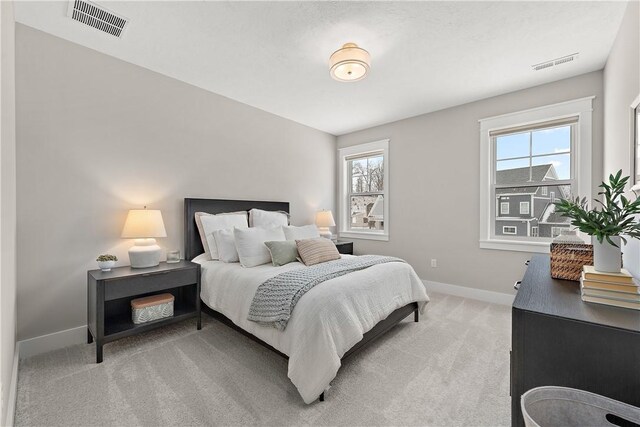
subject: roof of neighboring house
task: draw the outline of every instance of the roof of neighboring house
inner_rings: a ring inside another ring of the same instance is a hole
[[[555,211],[556,205],[552,203],[549,203],[542,214],[541,217],[540,223],[561,224],[570,224],[570,219],[561,215]]]
[[[496,171],[496,184],[513,184],[543,181],[547,179],[558,179],[552,164],[547,164],[543,165],[531,166],[531,181],[529,173],[530,168],[526,167]]]

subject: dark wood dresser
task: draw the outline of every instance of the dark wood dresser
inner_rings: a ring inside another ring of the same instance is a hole
[[[550,275],[550,260],[548,255],[536,255],[532,259],[521,283],[512,308],[511,395],[512,415],[512,426],[524,426],[520,405],[520,396],[531,388],[550,385],[577,388],[605,396],[640,407],[640,311],[588,303],[581,301],[579,282],[552,279]]]

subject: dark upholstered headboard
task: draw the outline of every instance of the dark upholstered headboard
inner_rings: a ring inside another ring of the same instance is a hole
[[[284,211],[289,213],[289,202],[253,201],[241,200],[201,199],[189,198],[184,198],[184,229],[185,243],[184,254],[186,260],[190,260],[203,253],[204,249],[196,226],[194,213],[199,212],[205,212],[213,214],[241,211],[248,211],[254,208],[269,211]]]

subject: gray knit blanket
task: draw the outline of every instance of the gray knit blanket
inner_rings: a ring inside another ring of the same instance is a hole
[[[253,298],[249,313],[248,320],[275,327],[281,331],[285,329],[295,306],[303,295],[317,285],[325,281],[379,264],[394,262],[405,262],[400,258],[372,255],[364,255],[362,256],[344,258],[282,273],[267,280],[259,286]]]

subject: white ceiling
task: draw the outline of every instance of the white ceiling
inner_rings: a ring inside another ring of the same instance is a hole
[[[309,126],[337,135],[569,77],[603,68],[623,16],[627,2],[522,1],[518,2],[316,2],[114,2],[102,0],[98,3],[131,20],[121,40],[72,20],[66,16],[68,2],[16,2],[15,8],[16,21],[107,54]],[[356,42],[372,54],[372,71],[365,80],[354,83],[340,83],[331,79],[328,70],[328,56],[345,42]],[[537,72],[532,71],[531,65],[576,52],[581,53],[577,61]]]

